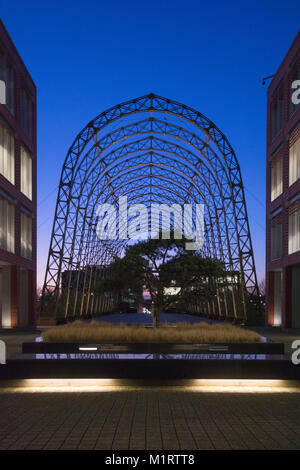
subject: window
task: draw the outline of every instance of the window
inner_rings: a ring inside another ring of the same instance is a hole
[[[282,210],[278,210],[280,211],[276,211],[276,216],[274,213],[271,221],[271,261],[278,259],[282,257],[282,222]]]
[[[300,178],[300,127],[296,132],[294,136],[292,136],[290,140],[289,159],[289,184],[291,185]]]
[[[12,134],[4,127],[0,125],[0,173],[6,178],[14,185],[15,179],[15,170],[14,147],[14,138]]]
[[[282,96],[278,96],[277,98],[273,99],[273,101],[271,105],[271,136],[272,140],[278,135],[282,128],[283,120],[283,101]]]
[[[299,202],[290,207],[289,214],[289,236],[288,238],[289,248],[288,250],[289,254],[296,253],[294,252],[300,251],[300,206]]]
[[[30,156],[25,150],[22,146],[21,149],[21,192],[27,196],[31,201],[32,198],[32,160]]]
[[[21,212],[21,256],[28,259],[32,260],[32,218],[23,212]]]
[[[6,105],[10,112],[14,115],[14,72],[12,68],[7,60],[6,56],[0,51],[0,80],[3,80],[5,84],[5,91]]]
[[[24,132],[30,140],[32,140],[33,134],[32,130],[33,128],[33,103],[27,92],[23,89],[21,92],[21,126]]]
[[[282,224],[276,224],[271,226],[271,259],[272,261],[281,258],[282,254]]]
[[[281,155],[273,158],[271,162],[271,202],[275,199],[282,193],[283,189],[282,163],[282,157]]]
[[[13,204],[6,200],[0,197],[0,248],[7,251],[14,253],[15,249],[15,209]]]

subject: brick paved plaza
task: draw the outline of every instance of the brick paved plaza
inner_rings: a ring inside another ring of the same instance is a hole
[[[116,391],[51,393],[45,392],[9,392],[2,389],[0,393],[0,449],[138,449],[164,450],[221,449],[300,449],[300,393],[209,393],[168,388],[160,388],[120,389]]]
[[[300,388],[290,390],[283,393],[272,392],[260,393],[220,393],[199,391],[195,388],[172,386],[156,387],[129,386],[104,388],[99,391],[88,392],[84,391],[60,392],[40,391],[14,391],[0,387],[0,449],[93,449],[116,450],[129,449],[144,450],[243,449],[300,449]],[[39,331],[10,332],[5,334],[2,330],[0,337],[7,343],[7,357],[12,359],[21,352],[22,341],[29,341],[40,335]],[[271,330],[266,328],[260,333],[283,342],[288,353],[295,333],[291,331]],[[118,314],[104,317],[112,321],[120,321]],[[138,316],[129,314],[125,320],[134,321]],[[138,315],[139,320],[147,320],[148,316]],[[191,319],[195,321],[201,321],[200,317]],[[176,320],[175,315],[167,317]]]

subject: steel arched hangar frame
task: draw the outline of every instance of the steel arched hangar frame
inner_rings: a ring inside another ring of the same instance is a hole
[[[220,316],[246,318],[250,296],[259,299],[259,294],[243,185],[239,164],[233,149],[224,135],[213,122],[197,111],[180,103],[152,94],[141,97],[115,106],[102,113],[87,125],[75,139],[64,161],[60,181],[42,297],[42,315],[50,301],[52,311],[57,315],[74,316],[111,309],[113,299],[96,299],[93,290],[99,276],[103,275],[103,266],[107,266],[116,254],[123,250],[125,242],[121,240],[101,242],[95,235],[97,205],[104,202],[113,203],[119,196],[126,194],[129,203],[181,203],[204,203],[206,212],[204,255],[223,259],[229,271],[238,273],[238,282],[226,287],[216,286],[216,298],[207,305],[190,306],[195,310]]]

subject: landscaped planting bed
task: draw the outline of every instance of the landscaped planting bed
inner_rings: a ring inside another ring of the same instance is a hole
[[[169,324],[164,323],[158,328],[146,328],[140,325],[112,324],[113,323],[98,321],[93,321],[89,323],[81,321],[76,321],[62,326],[58,326],[52,329],[46,331],[42,334],[44,342],[69,343],[100,343],[104,342],[123,343],[212,343],[259,343],[263,341],[259,333],[226,323],[216,323],[212,324],[205,322],[201,322],[192,324],[188,323],[177,323],[175,328],[168,328]]]

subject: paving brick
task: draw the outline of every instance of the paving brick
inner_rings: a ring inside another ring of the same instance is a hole
[[[94,393],[45,393],[0,392],[0,449],[120,449],[153,450],[234,449],[300,449],[300,393],[279,394],[275,393],[207,393],[175,389],[170,387],[150,389],[146,387],[138,390],[132,389]]]

